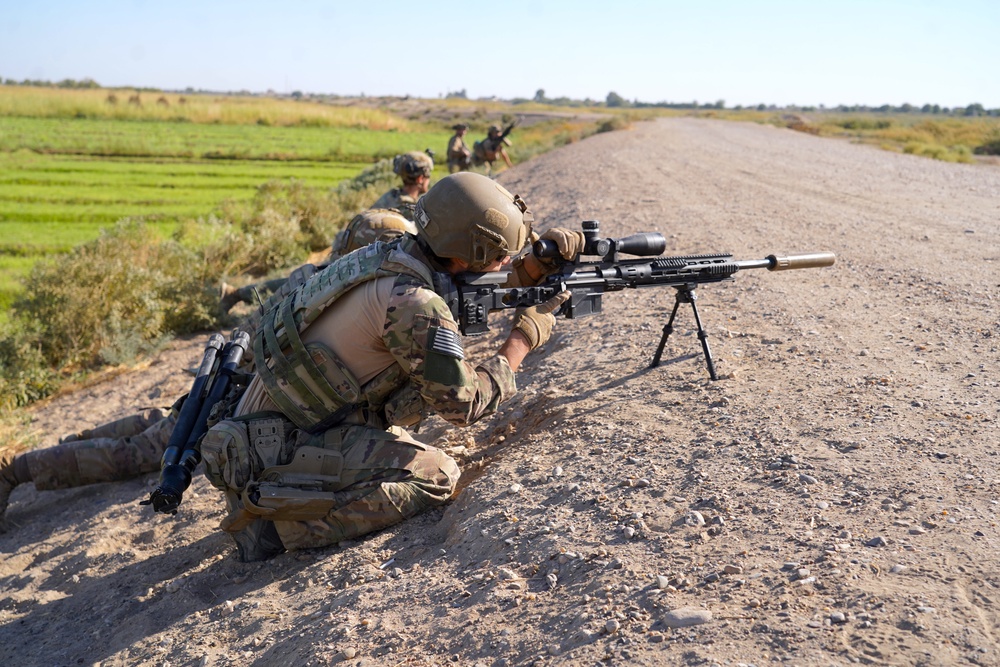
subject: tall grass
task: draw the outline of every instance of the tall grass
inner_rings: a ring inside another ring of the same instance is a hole
[[[723,110],[707,112],[696,112],[697,116],[748,121],[775,125],[825,137],[844,138],[890,150],[951,162],[974,162],[974,154],[990,154],[990,147],[1000,134],[1000,118],[990,117],[929,116],[921,113],[845,113],[828,111],[814,111],[803,113],[745,110]]]
[[[378,131],[410,132],[416,129],[414,123],[378,109],[355,106],[335,106],[312,101],[297,101],[264,97],[199,94],[183,94],[111,89],[91,89],[77,90],[3,85],[0,89],[0,116],[44,118],[63,118],[184,122],[202,124],[360,128]],[[137,97],[139,104],[128,102]]]

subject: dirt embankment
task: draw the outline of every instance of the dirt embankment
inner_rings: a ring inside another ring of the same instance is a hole
[[[603,315],[559,323],[553,341],[527,361],[519,395],[495,417],[463,431],[432,423],[420,434],[456,451],[464,464],[464,489],[450,505],[350,545],[281,556],[264,564],[239,564],[216,525],[222,514],[218,496],[198,478],[176,517],[152,516],[138,505],[154,478],[45,494],[18,488],[8,515],[15,528],[0,537],[0,658],[7,664],[62,665],[501,665],[1000,664],[998,533],[1000,204],[1000,169],[946,164],[757,125],[674,118],[590,138],[507,171],[502,182],[530,202],[543,228],[597,218],[608,236],[658,229],[667,235],[669,255],[727,251],[744,260],[782,252],[829,250],[838,254],[836,267],[784,273],[753,271],[699,290],[699,308],[723,380],[709,382],[689,309],[683,305],[662,366],[646,368],[673,304],[673,290],[640,290],[606,296]],[[188,383],[180,369],[195,363],[201,341],[192,339],[115,389],[96,387],[52,402],[36,415],[49,439],[173,396]],[[471,356],[491,354],[498,339],[489,335],[468,343]]]

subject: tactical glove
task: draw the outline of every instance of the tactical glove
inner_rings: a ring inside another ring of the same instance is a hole
[[[560,255],[568,261],[572,261],[584,250],[585,244],[585,238],[582,232],[557,227],[546,231],[539,237],[543,240],[547,240],[554,241],[558,247]],[[537,258],[544,264],[553,264],[554,258]]]
[[[555,317],[551,314],[570,298],[570,291],[563,291],[545,302],[529,308],[518,310],[514,319],[513,330],[519,331],[527,338],[531,350],[535,350],[546,342],[551,335],[552,329],[555,323]]]

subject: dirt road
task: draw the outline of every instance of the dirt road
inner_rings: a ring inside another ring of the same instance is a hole
[[[690,312],[683,308],[661,367],[646,368],[673,303],[673,290],[639,290],[607,295],[600,317],[559,322],[552,342],[528,359],[518,395],[495,417],[466,430],[449,430],[436,420],[419,434],[457,452],[465,472],[462,491],[450,505],[351,545],[281,556],[264,564],[238,564],[220,531],[221,502],[200,477],[176,517],[153,517],[137,506],[154,478],[59,492],[15,491],[9,516],[15,528],[0,537],[0,661],[28,665],[484,665],[1000,665],[1000,567],[998,563],[1000,354],[1000,168],[942,163],[758,125],[674,118],[597,136],[518,166],[500,179],[530,203],[542,228],[597,218],[608,236],[658,229],[668,235],[668,255],[727,251],[744,260],[773,253],[830,250],[839,258],[832,268],[780,273],[757,271],[699,290],[699,307],[722,379],[709,382]],[[174,396],[198,354],[198,340],[182,342],[130,380],[129,392],[98,387],[51,402],[37,415],[39,428],[56,435]],[[498,343],[490,335],[469,342],[470,356],[486,357]]]

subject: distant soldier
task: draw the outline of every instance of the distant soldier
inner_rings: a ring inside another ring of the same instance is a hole
[[[500,156],[509,169],[513,165],[504,147],[512,144],[506,135],[513,129],[513,125],[504,131],[499,125],[490,125],[487,138],[474,144],[474,156],[476,166],[486,165],[486,174],[491,175],[493,162]]]
[[[393,171],[401,177],[403,183],[402,187],[394,188],[383,195],[373,204],[372,208],[387,209],[394,209],[400,213],[409,220],[413,220],[415,207],[418,199],[427,192],[430,186],[430,178],[434,166],[433,159],[425,153],[416,151],[395,156],[393,164]]]
[[[472,164],[472,152],[465,143],[464,138],[469,126],[463,123],[460,123],[453,126],[455,133],[449,141],[447,149],[447,161],[449,173],[469,170]]]

